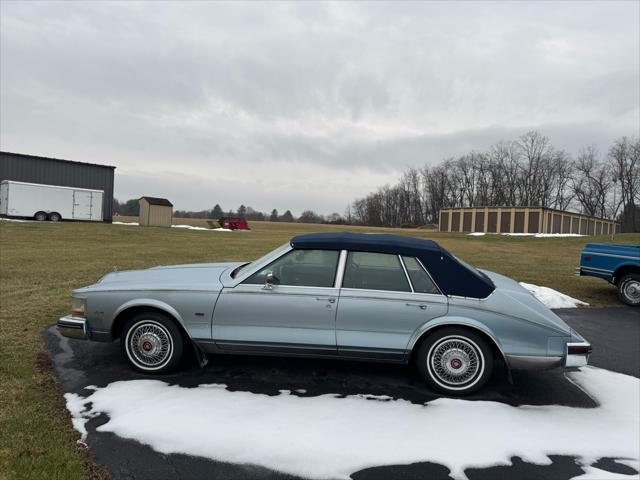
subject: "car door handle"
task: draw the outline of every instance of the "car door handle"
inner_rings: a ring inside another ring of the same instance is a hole
[[[421,309],[421,310],[425,310],[427,309],[427,305],[422,304],[406,303],[406,306],[411,307],[417,307]]]
[[[335,303],[336,299],[335,298],[317,297],[316,296],[316,300],[319,301],[328,301],[330,303]]]

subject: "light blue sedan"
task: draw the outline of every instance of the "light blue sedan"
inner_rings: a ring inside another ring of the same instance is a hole
[[[110,342],[119,338],[124,355],[134,369],[149,374],[162,374],[177,368],[187,348],[193,348],[204,364],[208,353],[252,354],[353,359],[405,363],[412,362],[432,389],[451,395],[463,395],[476,391],[490,378],[495,360],[503,361],[509,369],[545,369],[586,365],[592,346],[513,279],[469,266],[433,241],[386,234],[325,233],[299,236],[254,262],[182,265],[109,273],[96,284],[73,291],[71,314],[58,320],[58,330],[67,337]]]

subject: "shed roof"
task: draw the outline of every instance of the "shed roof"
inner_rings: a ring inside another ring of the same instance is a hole
[[[144,196],[140,198],[140,200],[144,199],[145,200],[151,205],[169,206],[172,207],[173,205],[170,201],[164,198],[153,197],[145,196]]]

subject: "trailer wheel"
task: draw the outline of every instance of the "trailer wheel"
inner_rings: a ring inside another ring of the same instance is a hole
[[[53,212],[48,215],[48,220],[53,222],[57,222],[61,220],[61,216],[60,214],[56,212]]]
[[[37,221],[43,221],[47,220],[47,215],[45,212],[39,211],[41,212],[37,212],[34,216],[34,219]]]

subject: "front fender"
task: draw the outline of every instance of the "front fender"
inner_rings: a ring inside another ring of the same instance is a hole
[[[125,302],[113,312],[110,323],[112,329],[116,319],[124,312],[132,308],[140,307],[153,308],[162,311],[171,316],[179,323],[183,331],[191,338],[189,331],[182,317],[178,311],[166,302],[157,299],[149,298],[139,298]]]
[[[124,311],[134,307],[152,307],[163,311],[172,316],[185,328],[184,322],[179,312],[170,305],[165,302],[156,299],[148,298],[139,298],[125,302],[113,312],[111,319],[112,324],[118,316]]]

